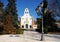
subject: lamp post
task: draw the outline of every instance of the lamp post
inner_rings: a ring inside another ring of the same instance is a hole
[[[41,41],[43,41],[43,33],[44,35],[43,26],[43,13],[41,12],[43,5],[43,3],[41,3],[36,9],[37,14],[39,17],[41,13],[42,17],[42,30],[41,37]]]

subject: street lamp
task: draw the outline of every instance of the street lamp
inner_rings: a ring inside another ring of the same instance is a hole
[[[36,9],[37,14],[39,17],[41,13],[42,17],[42,30],[41,37],[41,41],[43,41],[43,32],[44,34],[43,29],[43,13],[41,12],[43,5],[43,3],[39,4],[39,5]]]

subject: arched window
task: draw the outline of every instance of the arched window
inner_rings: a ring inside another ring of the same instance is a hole
[[[31,24],[30,27],[31,28],[32,28]]]
[[[24,25],[22,25],[22,28],[24,28]]]

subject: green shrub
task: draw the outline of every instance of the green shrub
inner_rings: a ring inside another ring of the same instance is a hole
[[[48,28],[43,28],[44,30],[43,31],[44,33],[48,33]],[[36,29],[37,32],[42,33],[42,28],[38,28],[40,29]]]
[[[48,28],[44,28],[44,33],[48,33]]]
[[[17,29],[17,34],[23,34],[23,30],[20,28]]]

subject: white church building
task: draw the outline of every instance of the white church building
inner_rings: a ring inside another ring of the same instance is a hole
[[[38,26],[34,24],[34,19],[31,15],[30,17],[29,9],[27,8],[25,8],[24,13],[24,15],[20,17],[20,27],[23,29],[36,29],[37,27]]]

